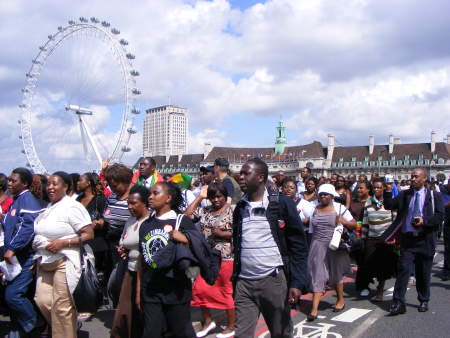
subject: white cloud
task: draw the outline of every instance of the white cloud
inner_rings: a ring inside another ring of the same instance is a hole
[[[367,134],[375,134],[379,140],[391,132],[407,140],[423,141],[434,128],[441,136],[449,132],[447,123],[450,104],[450,46],[444,42],[449,39],[450,23],[444,14],[450,12],[450,3],[440,0],[432,6],[423,1],[413,0],[408,2],[408,11],[404,10],[404,2],[365,0],[336,1],[332,0],[270,0],[242,11],[231,7],[226,0],[203,1],[177,0],[136,2],[115,0],[106,2],[101,0],[77,3],[48,0],[36,2],[18,0],[0,2],[0,40],[5,47],[0,50],[0,118],[7,127],[0,130],[0,137],[8,142],[8,154],[18,154],[21,149],[17,121],[20,111],[15,107],[21,100],[20,92],[32,59],[47,36],[70,19],[96,16],[121,30],[120,36],[129,41],[128,50],[136,55],[135,67],[141,73],[136,86],[143,91],[139,104],[143,108],[171,102],[190,109],[191,152],[203,152],[203,143],[210,142],[216,145],[251,144],[251,135],[235,135],[222,129],[225,118],[256,116],[291,116],[286,124],[297,137],[289,143],[309,143],[314,139],[323,140],[330,131],[343,143],[365,143]],[[73,67],[78,66],[91,70],[83,80],[90,85],[78,102],[69,102],[93,108],[97,113],[89,121],[93,132],[103,139],[107,148],[114,143],[114,134],[123,98],[119,93],[121,75],[117,68],[111,69],[108,50],[94,41],[72,53],[65,47],[56,52],[54,61],[50,58],[41,78],[51,89],[36,98],[44,117],[35,122],[37,142],[64,152],[73,162],[81,148],[76,142],[79,132],[76,123],[62,123],[56,103],[62,104],[68,92],[82,82]],[[141,133],[132,137],[132,152],[124,158],[131,163],[142,151]],[[12,162],[1,162],[0,169],[9,170]],[[14,163],[23,164],[23,157],[16,155]],[[79,40],[73,39],[73,47],[81,46]],[[97,55],[93,60],[85,57],[90,54]]]
[[[227,136],[225,132],[215,129],[206,128],[200,132],[189,137],[189,151],[192,153],[204,153],[205,149],[205,144],[208,143],[212,145],[212,146],[216,146],[226,144]]]

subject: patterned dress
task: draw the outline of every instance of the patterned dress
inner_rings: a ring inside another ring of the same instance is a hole
[[[230,309],[234,308],[234,303],[232,295],[232,287],[231,278],[233,267],[232,239],[219,238],[213,235],[212,230],[218,228],[223,231],[232,232],[232,219],[233,211],[231,207],[228,207],[219,214],[215,215],[211,214],[212,207],[198,208],[194,214],[194,218],[199,219],[201,230],[204,235],[207,242],[214,248],[221,252],[222,261],[219,275],[214,285],[208,285],[199,274],[193,286],[193,299],[190,306],[199,307],[203,307],[221,309]]]

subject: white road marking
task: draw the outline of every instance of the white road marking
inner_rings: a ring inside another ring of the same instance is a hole
[[[372,311],[372,310],[365,309],[351,308],[343,313],[331,319],[331,320],[336,321],[351,323],[363,316]]]
[[[319,315],[318,314],[318,319],[325,319],[326,317],[327,316]]]
[[[361,323],[358,326],[349,336],[348,338],[357,338],[362,337],[365,332],[379,319],[386,314],[385,313],[384,311],[378,308],[366,319]]]

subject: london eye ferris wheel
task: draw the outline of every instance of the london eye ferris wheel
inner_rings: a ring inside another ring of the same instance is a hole
[[[140,74],[133,66],[134,55],[128,51],[129,41],[119,37],[120,31],[109,23],[93,17],[89,19],[81,16],[78,21],[70,20],[67,25],[58,27],[56,32],[48,36],[47,41],[39,47],[38,53],[32,60],[31,68],[26,74],[26,86],[22,89],[23,99],[20,105],[22,115],[19,121],[23,146],[22,152],[26,155],[29,167],[36,173],[46,173],[56,170],[79,171],[90,171],[100,169],[103,158],[109,158],[113,161],[120,161],[131,150],[129,145],[132,135],[136,133],[135,118],[140,112],[135,103],[141,92],[136,86],[136,78]]]

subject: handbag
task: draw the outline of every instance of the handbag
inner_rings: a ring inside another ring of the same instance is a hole
[[[337,249],[331,249],[334,250],[344,250],[348,252],[353,252],[358,250],[361,249],[362,245],[362,240],[356,236],[356,233],[352,230],[347,229],[349,228],[344,227],[340,224],[338,224],[335,229],[335,233],[339,227],[339,226],[343,228],[341,233],[339,245]],[[341,203],[339,207],[339,211],[338,215],[341,216],[341,209],[342,205]],[[331,246],[331,241],[330,244]]]
[[[337,223],[334,230],[331,241],[330,242],[328,246],[331,250],[335,251],[341,248],[341,243],[342,235],[344,231],[344,228],[342,224],[338,223]],[[339,217],[341,214],[341,208],[342,204],[340,204],[339,211]]]
[[[102,295],[100,286],[95,267],[91,260],[88,257],[86,251],[81,243],[79,239],[80,260],[81,266],[81,275],[77,285],[73,294],[73,297],[77,311],[83,313],[95,313],[100,305],[102,300]]]

